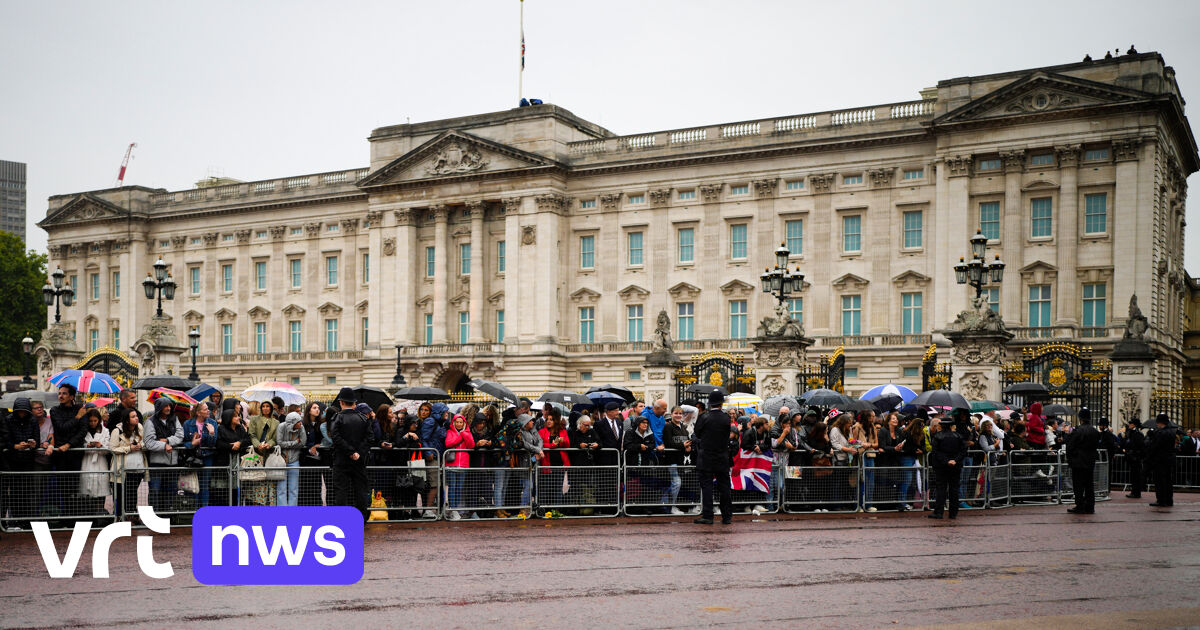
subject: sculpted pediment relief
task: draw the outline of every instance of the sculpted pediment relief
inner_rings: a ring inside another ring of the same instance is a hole
[[[61,207],[38,224],[39,226],[57,225],[88,221],[100,221],[114,219],[125,219],[128,214],[126,210],[112,203],[89,194],[82,194]],[[134,216],[142,216],[139,212]]]
[[[900,289],[917,288],[925,288],[929,283],[932,278],[913,270],[908,270],[892,278],[892,282]]]
[[[755,288],[750,284],[740,280],[735,279],[721,285],[720,289],[724,295],[731,297],[746,297],[753,294]]]
[[[545,157],[465,133],[451,130],[443,133],[393,161],[359,182],[361,188],[412,181],[464,176],[560,165]]]
[[[835,288],[839,290],[851,289],[860,290],[864,288],[869,284],[869,280],[863,278],[851,273],[846,273],[835,280],[830,284]]]
[[[587,288],[580,288],[580,289],[570,294],[570,298],[573,302],[590,304],[595,302],[602,296],[597,292]]]
[[[1065,75],[1045,72],[1034,72],[1003,87],[959,107],[936,119],[934,125],[1007,117],[1038,114],[1047,112],[1083,108],[1152,99],[1153,95],[1140,91]]]
[[[691,299],[699,295],[701,290],[697,287],[687,282],[680,282],[668,289],[669,294],[676,299]]]
[[[624,300],[643,300],[649,296],[651,292],[639,286],[631,284],[617,293]]]

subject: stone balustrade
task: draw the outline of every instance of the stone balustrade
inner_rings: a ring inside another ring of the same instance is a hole
[[[293,196],[298,192],[323,192],[322,189],[345,188],[366,176],[370,169],[362,168],[350,170],[223,185],[179,191],[153,194],[151,198],[154,207],[164,207],[206,203],[212,201],[221,201],[245,198],[258,202],[269,200],[271,196]]]

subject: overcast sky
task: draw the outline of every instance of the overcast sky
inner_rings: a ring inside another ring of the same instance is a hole
[[[29,244],[44,250],[47,235],[33,224],[44,217],[49,195],[112,187],[127,143],[138,142],[125,183],[182,190],[211,173],[250,180],[367,166],[367,135],[375,127],[508,109],[517,101],[518,1],[326,2],[56,2],[0,0],[0,158],[28,163]],[[1200,105],[1200,2],[949,2],[892,2],[526,0],[525,25],[527,47],[526,94],[552,102],[621,134],[910,100],[941,79],[1066,63],[1135,44],[1140,52],[1159,51],[1174,68],[1187,101]],[[1200,276],[1200,194],[1193,192],[1189,206],[1188,270]]]

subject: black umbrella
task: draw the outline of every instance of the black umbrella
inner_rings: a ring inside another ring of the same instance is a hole
[[[432,387],[416,386],[402,389],[396,392],[396,399],[429,401],[440,400],[447,400],[451,398],[450,394],[444,390]]]
[[[551,391],[543,394],[538,398],[536,402],[543,403],[548,402],[559,403],[570,408],[576,405],[594,405],[593,401],[584,395],[568,391]]]
[[[903,401],[901,396],[893,394],[883,394],[867,400],[867,402],[870,402],[879,413],[887,413],[896,409]]]
[[[25,390],[4,394],[0,399],[0,408],[11,410],[14,403],[17,398],[28,398],[31,403],[37,401],[42,402],[44,407],[48,408],[57,404],[57,392],[51,392],[31,390]]]
[[[607,392],[619,396],[628,403],[633,403],[636,399],[635,394],[628,388],[610,384],[589,388],[587,393],[598,392]]]
[[[352,388],[357,398],[358,402],[365,403],[374,410],[381,405],[394,403],[391,398],[383,389],[377,387],[365,385],[360,385]]]
[[[850,398],[846,403],[838,406],[839,411],[851,411],[855,412],[860,411],[875,411],[876,409],[872,403],[864,400]]]
[[[1006,394],[1015,394],[1027,396],[1048,395],[1048,391],[1046,387],[1040,383],[1030,382],[1019,382],[1007,386],[1002,392]]]
[[[511,390],[500,383],[492,381],[488,381],[480,379],[474,379],[469,381],[469,385],[476,390],[500,400],[507,402],[515,406],[519,406],[520,402],[519,397]]]
[[[131,389],[140,390],[151,390],[162,387],[183,391],[191,389],[196,383],[171,374],[155,375],[142,378],[135,380]]]
[[[1068,416],[1074,417],[1078,414],[1070,407],[1062,404],[1055,403],[1047,405],[1043,408],[1043,415]]]
[[[951,391],[940,389],[936,389],[923,392],[909,402],[914,405],[936,407],[949,407],[953,409],[970,409],[970,404],[962,395]]]
[[[683,392],[698,394],[706,396],[714,391],[718,391],[724,395],[729,393],[722,387],[704,383],[698,383],[687,386]]]
[[[809,406],[826,408],[831,407],[836,407],[840,408],[848,403],[850,399],[842,394],[830,389],[822,388],[804,392],[799,398]]]

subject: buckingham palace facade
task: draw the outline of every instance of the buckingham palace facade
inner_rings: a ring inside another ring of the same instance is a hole
[[[293,382],[308,392],[329,393],[346,384],[389,385],[398,366],[409,383],[460,389],[467,378],[496,378],[516,390],[577,389],[608,382],[638,387],[658,314],[669,314],[676,351],[684,358],[719,351],[751,358],[749,339],[776,302],[760,290],[759,277],[783,242],[790,251],[789,266],[805,273],[805,286],[787,306],[816,341],[808,356],[844,348],[848,394],[885,381],[920,387],[917,366],[936,333],[969,304],[973,291],[956,283],[953,270],[978,229],[1008,267],[1002,283],[986,289],[989,301],[1015,336],[1008,350],[1048,340],[1079,342],[1102,352],[1120,338],[1132,294],[1148,319],[1158,387],[1182,387],[1188,277],[1183,268],[1186,177],[1200,166],[1174,73],[1158,53],[1134,53],[1106,59],[942,81],[906,102],[620,136],[551,104],[373,130],[369,167],[251,182],[216,179],[182,191],[129,187],[53,196],[41,226],[49,232],[51,271],[59,265],[77,289],[76,303],[61,312],[79,357],[109,346],[125,352],[155,311],[138,286],[159,257],[167,264],[178,289],[163,309],[179,340],[199,330],[198,372],[204,381],[237,389],[267,378]]]

